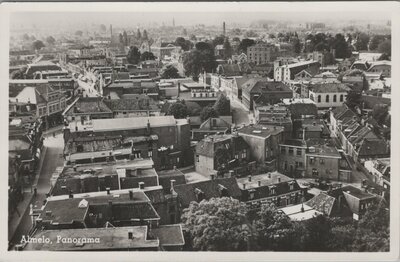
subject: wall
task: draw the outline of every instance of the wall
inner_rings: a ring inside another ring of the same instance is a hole
[[[319,108],[323,108],[338,107],[342,106],[343,102],[346,101],[347,93],[348,92],[328,93],[314,93],[311,89],[309,92],[309,98],[315,102],[317,107]],[[321,96],[321,102],[318,102],[318,96]],[[326,102],[326,97],[329,96],[329,102]],[[334,102],[334,97],[336,94],[336,102]],[[343,95],[343,100],[340,99],[341,95]]]
[[[305,177],[320,178],[325,179],[338,180],[339,178],[339,158],[334,158],[330,156],[326,156],[324,157],[310,153],[306,155],[306,170]],[[318,172],[317,176],[313,175],[313,170],[314,168]],[[314,161],[312,164],[310,161],[310,157],[314,157]],[[321,160],[325,161],[323,162],[325,163],[321,163]]]

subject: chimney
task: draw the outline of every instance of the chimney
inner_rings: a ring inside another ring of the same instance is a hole
[[[271,173],[269,171],[268,173],[268,177],[270,180],[271,176]]]
[[[248,177],[248,181],[251,182],[252,180],[252,178],[250,174]]]
[[[139,185],[139,189],[142,189],[142,191],[145,187],[145,183],[144,182],[140,182],[138,183]]]
[[[150,129],[151,131],[150,127],[151,129],[149,120],[148,118],[147,127],[147,134],[150,134]]]
[[[258,187],[262,186],[261,185],[261,181],[258,181]]]
[[[243,183],[243,189],[246,189],[246,183]]]
[[[72,199],[73,198],[73,194],[72,190],[69,190],[69,198]]]
[[[234,177],[234,170],[229,170],[228,176],[229,178]]]
[[[130,200],[133,200],[133,191],[131,190],[129,190],[129,196]]]
[[[108,186],[106,189],[107,193],[107,195],[110,195],[110,188]]]
[[[214,180],[215,178],[215,174],[210,174],[211,180]]]

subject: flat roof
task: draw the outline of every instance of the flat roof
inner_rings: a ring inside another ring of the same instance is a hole
[[[283,212],[292,220],[296,221],[300,221],[307,220],[322,214],[322,213],[305,204],[297,204],[299,205],[295,205],[286,207],[279,209]],[[304,211],[301,210],[302,206]]]
[[[262,125],[259,124],[255,125],[250,125],[237,129],[237,132],[240,134],[251,135],[266,138],[270,136],[271,135],[279,134],[279,133],[284,131],[284,127],[283,126],[269,125]]]
[[[24,249],[25,250],[37,250],[60,251],[77,251],[100,250],[129,249],[158,248],[161,242],[157,239],[147,240],[147,226],[136,226],[134,227],[119,227],[97,228],[73,229],[51,230],[38,231],[34,236],[36,239],[45,238],[50,239],[50,243],[28,243]],[[79,241],[79,243],[65,243],[62,241],[56,241],[60,238],[67,241],[72,240]],[[128,232],[132,233],[133,237],[132,239],[128,239]]]

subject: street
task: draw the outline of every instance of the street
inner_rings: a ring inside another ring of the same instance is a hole
[[[231,99],[231,108],[233,120],[233,123],[237,125],[248,124],[253,120],[253,124],[254,122],[255,124],[253,114],[251,113],[249,113],[248,109],[247,111],[241,103],[235,100]]]
[[[91,84],[89,79],[88,82],[86,82],[82,81],[81,78],[78,78],[77,81],[79,85],[79,88],[83,90],[83,97],[96,97],[101,95],[95,90],[94,85],[92,82]]]
[[[47,137],[44,141],[44,145],[47,149],[43,160],[43,164],[38,180],[36,187],[37,187],[37,195],[33,197],[32,202],[34,209],[39,209],[43,206],[43,202],[46,198],[46,193],[48,193],[50,188],[50,179],[52,174],[58,166],[63,166],[63,159],[60,155],[62,154],[63,150],[63,137],[61,132],[54,137],[51,135]],[[19,210],[23,212],[21,212],[22,218],[19,225],[16,230],[10,242],[14,244],[14,245],[19,243],[23,235],[27,235],[31,229],[32,225],[30,214],[29,213],[30,211],[29,204],[26,210]]]

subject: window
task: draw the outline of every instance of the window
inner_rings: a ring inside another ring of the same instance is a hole
[[[326,95],[326,102],[329,102],[329,95]]]
[[[149,147],[148,153],[148,157],[152,157],[153,155],[152,149],[150,148]]]
[[[294,153],[294,149],[290,147],[289,148],[289,155],[293,155]]]
[[[310,162],[309,160],[310,164],[313,164],[315,162],[315,158],[314,157],[310,157]]]
[[[288,164],[286,160],[284,163],[284,170],[287,170],[288,166]]]
[[[199,155],[196,155],[196,162],[199,162]]]
[[[249,191],[249,199],[254,199],[254,190],[250,190],[252,191]]]
[[[235,159],[238,159],[239,157],[239,155],[237,154],[235,154]]]
[[[301,156],[302,154],[302,150],[301,149],[297,149],[296,152],[296,154],[297,156]]]
[[[337,102],[337,96],[336,93],[333,97],[333,102]]]
[[[286,148],[281,146],[281,154],[285,154],[286,152]]]
[[[321,158],[319,162],[321,163],[319,164],[324,164],[325,162],[323,158]]]
[[[274,195],[275,193],[275,187],[271,187],[270,190],[270,195]]]
[[[319,94],[317,99],[319,104],[321,101],[321,95],[320,96]]]
[[[341,94],[340,97],[340,102],[343,102],[343,94]]]
[[[246,158],[247,153],[246,150],[243,150],[242,154],[242,158]]]

